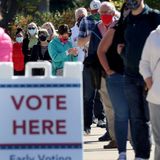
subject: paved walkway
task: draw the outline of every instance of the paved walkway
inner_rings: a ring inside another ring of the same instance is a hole
[[[84,136],[84,160],[117,160],[118,157],[118,153],[117,149],[103,149],[103,145],[105,145],[109,142],[99,142],[98,139],[100,136],[104,134],[105,130],[106,129],[99,128],[94,126],[92,126],[91,133],[90,135]],[[128,141],[127,146],[127,160],[134,160],[134,153],[131,146]],[[150,160],[154,160],[153,157],[153,151],[154,149],[152,148],[151,156]]]

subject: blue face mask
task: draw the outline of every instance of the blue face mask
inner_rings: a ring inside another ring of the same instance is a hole
[[[21,43],[23,42],[23,37],[16,37],[16,42]]]
[[[126,0],[126,7],[129,9],[134,10],[138,8],[139,8],[140,4],[141,4],[141,0],[140,1],[136,0]]]
[[[28,31],[31,36],[34,36],[36,33],[36,29],[31,29],[29,30]]]

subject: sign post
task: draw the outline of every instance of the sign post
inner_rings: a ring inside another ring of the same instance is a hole
[[[31,63],[27,64],[28,73],[31,72],[32,67],[46,66],[46,73],[44,77],[32,77],[29,73],[28,76],[20,77],[15,77],[11,75],[11,71],[8,71],[9,75],[4,76],[0,75],[0,95],[1,99],[0,104],[0,159],[3,160],[82,160],[83,158],[82,122],[82,67],[80,63],[69,63],[65,65],[64,73],[64,77],[54,77],[50,76],[51,66],[47,63],[38,62],[37,64]],[[0,63],[0,68],[6,68],[3,70],[12,69],[8,65]],[[76,71],[76,76],[72,73]]]

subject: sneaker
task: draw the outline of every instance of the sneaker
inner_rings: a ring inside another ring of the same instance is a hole
[[[121,152],[119,155],[119,158],[116,160],[126,160],[126,153],[125,152]]]
[[[106,128],[106,123],[102,120],[98,120],[97,127],[104,128]]]
[[[108,145],[104,145],[103,148],[106,149],[110,149],[117,148],[117,144],[115,140],[111,140],[109,144]]]
[[[111,139],[111,138],[108,132],[106,130],[105,134],[98,138],[99,141],[110,141]]]

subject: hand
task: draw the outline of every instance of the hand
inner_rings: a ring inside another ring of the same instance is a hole
[[[106,72],[106,74],[110,76],[111,75],[115,73],[116,72],[110,69],[109,68]]]
[[[152,87],[153,81],[152,82],[152,77],[149,77],[145,79],[146,84],[148,89],[150,89]]]
[[[120,54],[121,54],[125,46],[124,44],[118,44],[117,47],[117,53]]]
[[[78,54],[78,52],[77,48],[70,48],[68,51],[69,54],[75,56],[79,55]]]

